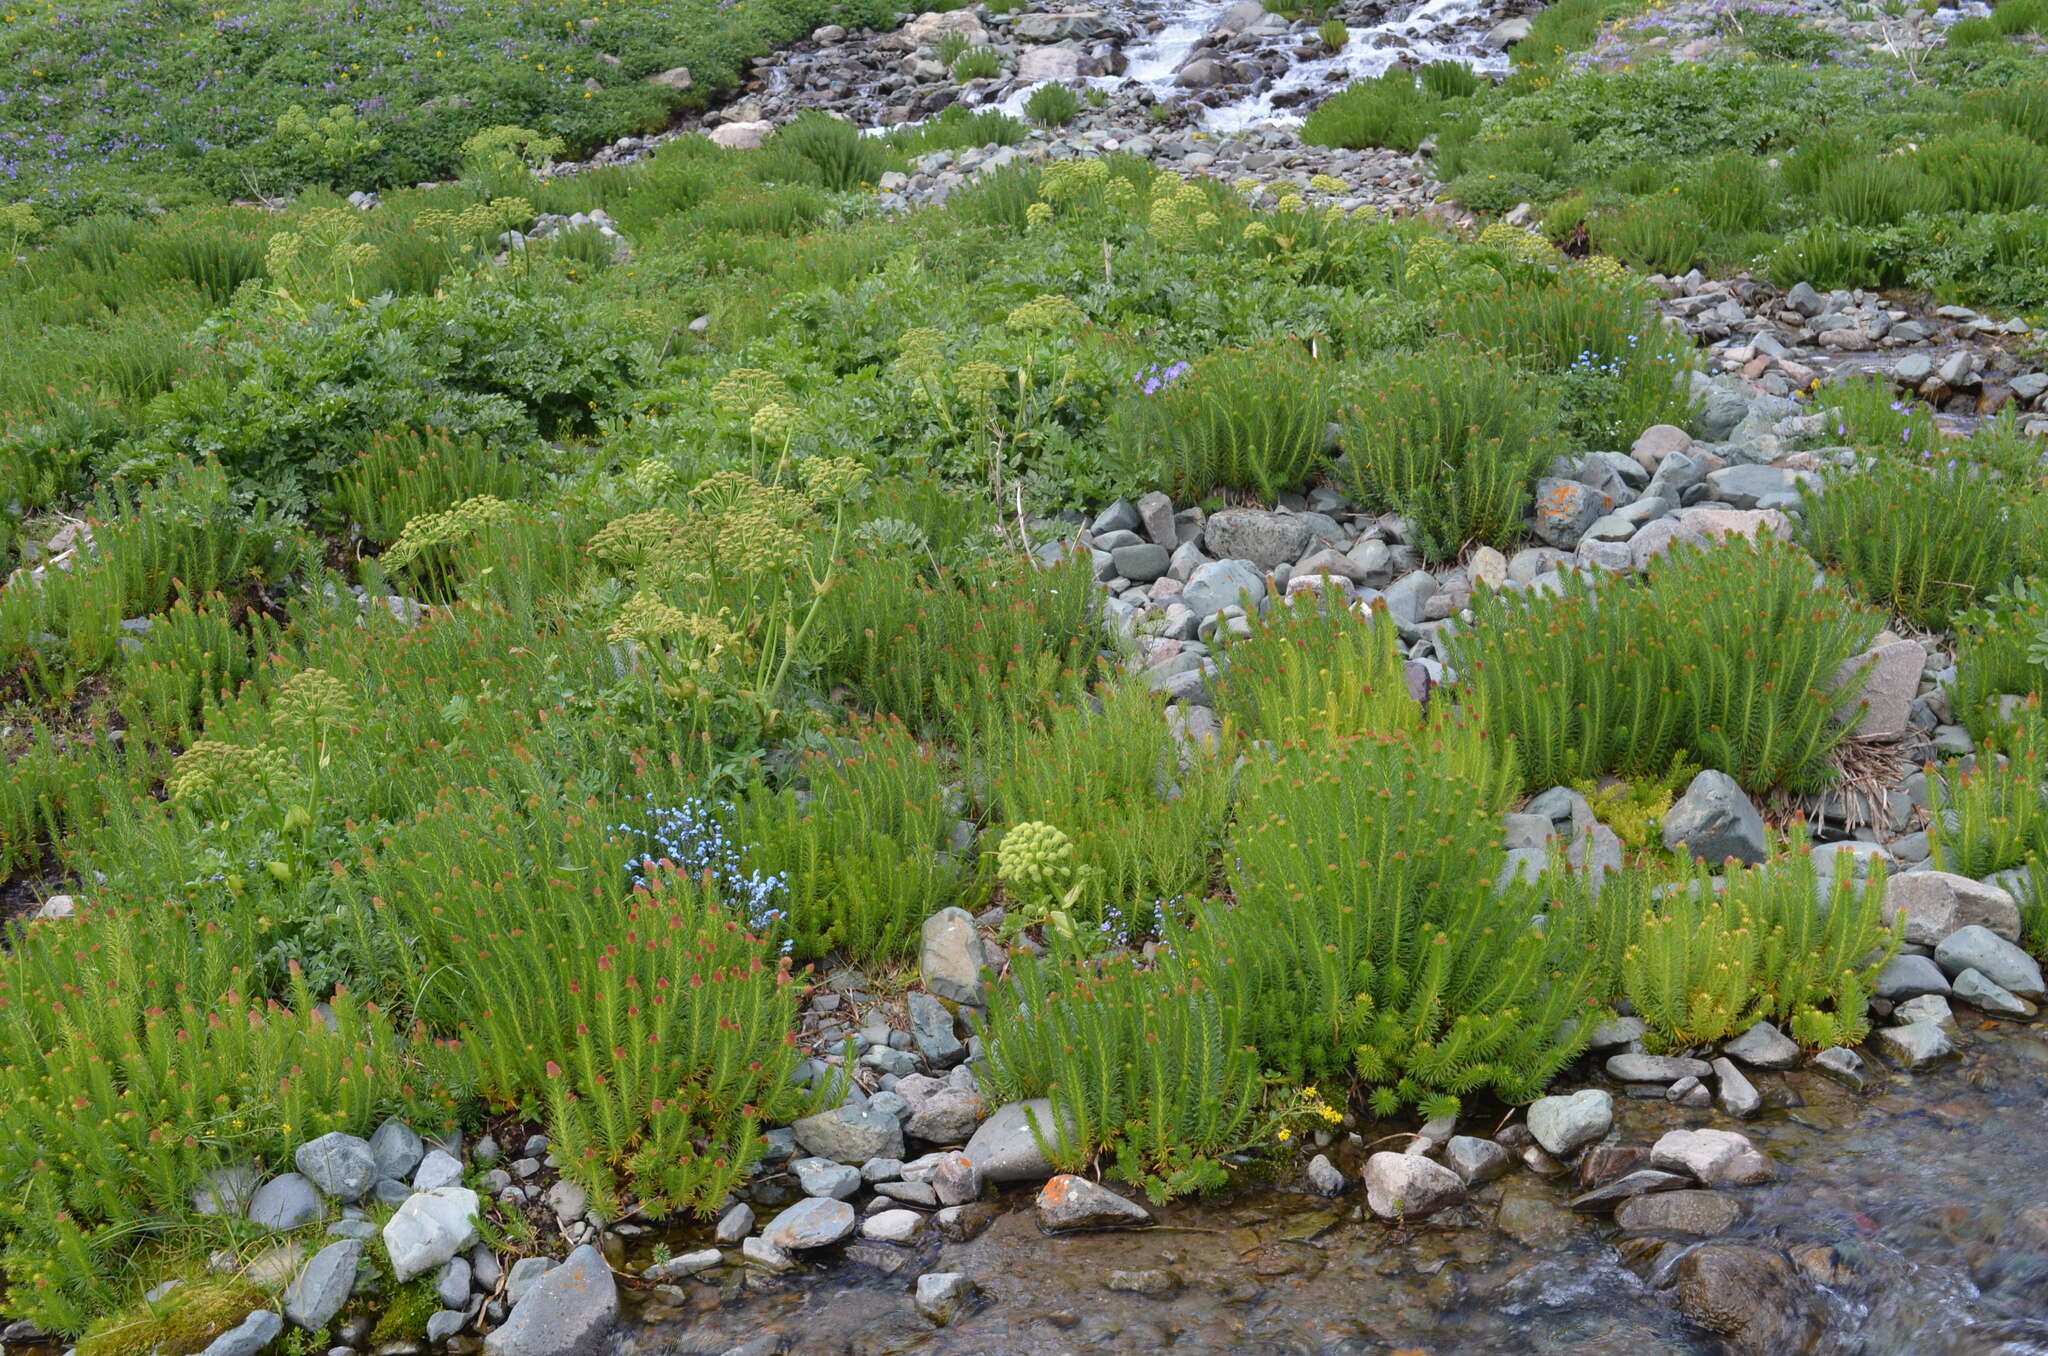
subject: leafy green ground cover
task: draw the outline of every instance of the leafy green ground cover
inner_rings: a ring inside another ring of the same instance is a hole
[[[1396,73],[1340,93],[1312,113],[1303,136],[1324,145],[1413,147],[1430,136],[1448,195],[1485,214],[1531,202],[1552,240],[1599,251],[1649,271],[1756,269],[1784,285],[1804,280],[1818,287],[1914,285],[1972,304],[2032,312],[2048,302],[2048,60],[2039,47],[2039,6],[2001,4],[1992,22],[1961,21],[1931,50],[1889,52],[1839,40],[1796,13],[1730,8],[1719,19],[1728,44],[1713,60],[1673,61],[1671,48],[1702,30],[1661,6],[1579,2],[1547,8],[1530,40],[1513,48],[1514,70],[1504,82],[1475,88]],[[1571,56],[1605,33],[1616,43],[1613,59],[1586,62]]]
[[[746,61],[827,23],[886,26],[894,11],[868,3],[815,0],[469,0],[459,3],[306,5],[263,0],[212,7],[180,0],[19,0],[0,16],[0,195],[64,215],[155,200],[176,203],[329,184],[346,191],[438,179],[455,170],[463,141],[485,127],[510,123],[532,127],[578,149],[665,126],[674,110],[736,83]],[[648,77],[679,67],[692,73],[687,92],[650,83]]]

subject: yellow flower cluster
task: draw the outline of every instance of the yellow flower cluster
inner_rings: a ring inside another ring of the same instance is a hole
[[[750,418],[764,405],[776,403],[794,406],[795,402],[785,382],[778,374],[764,370],[744,367],[731,370],[712,387],[711,400],[716,408]]]
[[[799,463],[797,469],[808,497],[815,504],[833,503],[852,493],[866,475],[866,468],[851,457],[810,458]]]
[[[1007,370],[991,362],[979,360],[966,363],[956,370],[953,377],[955,389],[963,398],[978,404],[992,403],[996,395],[1008,386],[1010,378]]]
[[[914,380],[933,379],[945,365],[944,336],[939,329],[919,327],[906,331],[899,340],[899,355],[894,364],[897,371]]]
[[[238,797],[250,794],[266,794],[271,787],[288,784],[294,775],[284,752],[266,745],[247,747],[218,740],[200,739],[179,756],[165,780],[165,788],[173,800],[188,800],[208,796]]]
[[[511,173],[542,165],[565,151],[566,143],[562,138],[545,135],[531,129],[510,125],[497,125],[480,130],[462,143],[460,154],[464,169],[471,173]]]
[[[1071,839],[1055,826],[1039,821],[1027,821],[1014,826],[1004,835],[997,852],[998,874],[1004,882],[1013,886],[1040,887],[1058,889],[1071,877],[1075,847]]]
[[[524,198],[503,197],[469,206],[458,213],[436,208],[421,212],[414,220],[414,226],[422,235],[439,242],[463,241],[530,223],[536,215],[532,204]]]
[[[1047,165],[1040,178],[1038,197],[1045,202],[1055,204],[1071,201],[1106,185],[1110,177],[1108,165],[1098,158],[1054,162]]]
[[[1245,226],[1242,233],[1242,240],[1248,243],[1257,241],[1270,240],[1272,236],[1270,228],[1260,221],[1252,221]]]
[[[308,668],[292,675],[281,686],[273,705],[271,723],[277,733],[316,733],[328,726],[345,724],[354,718],[356,706],[352,693],[344,682],[324,669]]]
[[[1073,302],[1061,294],[1042,294],[1033,300],[1011,310],[1006,317],[1006,324],[1011,330],[1024,331],[1040,330],[1053,331],[1067,328],[1083,320],[1083,311]]]
[[[1161,175],[1161,183],[1169,182],[1179,185],[1155,197],[1148,215],[1148,225],[1155,238],[1166,244],[1185,247],[1196,243],[1199,226],[1198,217],[1208,209],[1208,200],[1199,188],[1192,185],[1180,184],[1170,176]]]
[[[385,554],[383,562],[387,568],[395,569],[410,563],[432,548],[450,543],[512,520],[517,515],[513,505],[495,496],[483,495],[462,501],[446,510],[419,516],[407,522],[398,539]]]
[[[1309,187],[1319,192],[1331,195],[1341,195],[1349,192],[1349,187],[1345,180],[1332,175],[1319,173],[1310,178]]]
[[[1547,241],[1529,232],[1502,222],[1495,222],[1484,228],[1476,240],[1481,247],[1496,250],[1527,262],[1545,262],[1555,258],[1557,252]]]
[[[362,268],[377,258],[377,247],[358,240],[362,227],[361,214],[350,208],[315,208],[298,217],[294,230],[277,232],[266,245],[266,270],[271,278],[282,282]]]
[[[1026,228],[1033,228],[1049,224],[1053,218],[1053,209],[1050,204],[1042,201],[1036,201],[1029,204],[1026,209]]]
[[[1618,283],[1631,276],[1626,266],[1611,256],[1594,254],[1586,257],[1575,266],[1580,273],[1603,282]]]
[[[752,437],[761,442],[774,444],[786,442],[793,433],[798,421],[798,412],[793,406],[777,401],[770,401],[755,410],[749,422],[749,431]]]
[[[1430,234],[1417,239],[1408,252],[1404,275],[1407,281],[1414,282],[1450,261],[1455,252],[1449,241],[1440,235]]]
[[[660,493],[672,487],[677,479],[677,472],[671,464],[655,458],[648,458],[635,463],[626,474],[634,486],[650,494]]]
[[[1306,200],[1297,192],[1289,192],[1280,198],[1275,205],[1275,211],[1292,214],[1305,211],[1307,207]]]

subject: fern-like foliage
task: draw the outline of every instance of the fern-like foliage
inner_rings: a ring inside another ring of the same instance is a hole
[[[2048,851],[2048,802],[2044,802],[2042,752],[2045,725],[2036,704],[1992,743],[1980,744],[1971,770],[1956,771],[1927,767],[1932,815],[1928,830],[1933,862],[1941,870],[1978,879],[2025,863],[2030,858]]]
[[[1573,578],[1552,598],[1498,592],[1474,600],[1475,624],[1452,639],[1461,699],[1476,707],[1481,724],[1514,740],[1524,786],[1532,790],[1609,773],[1657,776],[1678,756],[1726,772],[1752,791],[1819,789],[1832,777],[1829,755],[1848,736],[1861,685],[1844,664],[1865,649],[1883,619],[1830,580],[1816,588],[1812,563],[1799,549],[1766,536],[1705,547],[1682,546],[1657,559],[1647,581],[1608,579],[1597,592]]]
[[[1625,994],[1648,1026],[1645,1043],[1655,1050],[1695,1048],[1723,1040],[1761,1019],[1776,1019],[1809,1048],[1856,1043],[1867,1033],[1867,1009],[1876,974],[1897,950],[1898,936],[1883,920],[1883,871],[1860,883],[1843,871],[1824,892],[1804,835],[1797,835],[1788,857],[1761,867],[1731,870],[1719,885],[1703,863],[1688,863],[1655,887],[1637,939],[1623,956],[1621,975]]]
[[[1858,593],[1925,629],[1946,629],[1952,617],[2041,566],[2043,517],[2037,497],[1972,465],[1960,463],[1928,467],[1888,455],[1864,471],[1832,477],[1820,491],[1808,486],[1804,493],[1804,541],[1820,561],[1841,571]]]
[[[1158,911],[1200,897],[1208,883],[1212,852],[1222,832],[1229,799],[1229,760],[1211,753],[1182,760],[1180,746],[1164,721],[1159,698],[1138,680],[1125,678],[1053,706],[1040,719],[1006,711],[992,702],[979,705],[991,718],[969,746],[971,782],[984,790],[990,807],[1005,826],[1039,821],[1062,830],[1075,845],[1074,864],[1086,887],[1071,908],[1076,921],[1098,929],[1111,942],[1136,941],[1155,930]]]
[[[1537,886],[1494,890],[1502,863],[1497,804],[1484,784],[1449,772],[1424,740],[1353,736],[1319,748],[1286,748],[1247,767],[1231,857],[1235,905],[1206,909],[1198,936],[1224,964],[1230,996],[1267,1064],[1298,1080],[1355,1078],[1369,1086],[1377,1109],[1488,1089],[1510,1100],[1527,1100],[1584,1045],[1565,1019],[1585,1015],[1599,984],[1586,949],[1564,946],[1533,921],[1546,905]]]
[[[983,1035],[988,1053],[981,1079],[993,1094],[1007,1099],[1046,1097],[1053,1103],[1053,1123],[1031,1127],[1048,1157],[1060,1171],[1085,1171],[1102,1156],[1114,1159],[1113,1174],[1144,1188],[1155,1201],[1224,1183],[1223,1158],[1255,1144],[1263,1087],[1258,1061],[1244,1040],[1236,1012],[1218,999],[1197,961],[1167,957],[1156,968],[1141,968],[1128,954],[1095,964],[1071,956],[1050,961],[1019,953],[1007,980],[993,989]]]
[[[1998,712],[1998,700],[2007,694],[2039,697],[2048,687],[2048,669],[2035,656],[2042,653],[2041,638],[2048,635],[2048,580],[2027,580],[1955,618],[1957,681],[1954,704],[1957,718],[1978,740],[1992,739],[2002,722]]]
[[[1178,499],[1198,498],[1220,488],[1254,491],[1268,500],[1300,486],[1325,461],[1327,429],[1334,406],[1328,373],[1316,359],[1292,346],[1216,352],[1194,364],[1192,369],[1128,395],[1115,420],[1118,439],[1135,462],[1154,467],[1162,487]]]
[[[1416,544],[1431,559],[1451,559],[1468,542],[1503,547],[1519,532],[1534,479],[1560,449],[1555,406],[1535,384],[1504,365],[1455,344],[1386,360],[1369,378],[1367,394],[1345,414],[1341,442],[1346,451],[1350,493],[1362,503],[1403,514],[1416,530]]]

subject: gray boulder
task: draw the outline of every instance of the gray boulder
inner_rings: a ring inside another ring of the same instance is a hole
[[[378,1178],[377,1162],[369,1143],[355,1136],[334,1132],[297,1146],[293,1160],[299,1171],[326,1195],[351,1203],[367,1194]]]
[[[926,1273],[917,1277],[914,1302],[918,1313],[936,1325],[944,1326],[953,1322],[973,1299],[976,1292],[975,1283],[962,1272]]]
[[[564,1263],[539,1278],[513,1308],[510,1318],[487,1336],[483,1347],[488,1356],[595,1356],[604,1349],[619,1314],[618,1292],[610,1267],[596,1247],[585,1245],[572,1252]]]
[[[1759,1021],[1739,1036],[1722,1044],[1723,1052],[1751,1067],[1776,1070],[1796,1068],[1800,1058],[1799,1046],[1769,1022]]]
[[[1033,1121],[1049,1144],[1057,1136],[1051,1101],[1043,1098],[1003,1105],[985,1120],[965,1145],[964,1154],[986,1181],[1003,1184],[1043,1181],[1053,1174],[1053,1166],[1039,1147],[1032,1128]]]
[[[1042,1227],[1054,1231],[1135,1227],[1152,1224],[1152,1216],[1143,1207],[1088,1179],[1070,1174],[1053,1176],[1042,1188],[1037,1199],[1037,1214]]]
[[[786,1208],[771,1221],[761,1235],[766,1242],[785,1252],[826,1247],[841,1241],[853,1233],[857,1222],[856,1212],[847,1202],[826,1197],[813,1197],[798,1202]]]
[[[348,1239],[327,1245],[316,1253],[285,1290],[281,1298],[284,1315],[290,1322],[308,1331],[318,1331],[332,1321],[352,1294],[364,1248],[362,1240]]]
[[[280,1231],[294,1228],[318,1218],[323,1210],[318,1191],[309,1179],[299,1173],[287,1173],[272,1179],[259,1188],[249,1202],[247,1218],[265,1228]]]
[[[1229,606],[1247,602],[1254,606],[1264,599],[1266,592],[1265,577],[1251,562],[1240,559],[1223,559],[1201,563],[1189,575],[1183,588],[1182,601],[1197,618],[1206,618]]]
[[[1613,1124],[1612,1095],[1599,1089],[1587,1089],[1569,1095],[1541,1097],[1528,1108],[1527,1123],[1530,1132],[1544,1149],[1556,1157],[1564,1158],[1605,1135]]]
[[[1763,819],[1741,786],[1725,773],[1709,769],[1698,774],[1664,818],[1662,840],[1667,850],[1685,849],[1698,858],[1716,866],[1730,857],[1749,866],[1763,863],[1768,849]]]
[[[1959,929],[1942,940],[1935,948],[1935,960],[1944,972],[1956,977],[1966,970],[1974,970],[2015,996],[2038,1001],[2048,997],[2039,963],[2025,951],[1983,926],[1973,924]]]
[[[1456,1172],[1423,1156],[1382,1151],[1369,1157],[1363,1173],[1369,1209],[1383,1219],[1419,1218],[1463,1201],[1466,1197],[1466,1184]]]
[[[1953,991],[1954,997],[1992,1015],[2023,1019],[2030,1018],[2039,1010],[2033,1004],[2016,996],[1975,969],[1965,969],[1956,976]]]
[[[1916,1068],[1936,1061],[1954,1052],[1954,1045],[1940,1024],[1926,1020],[1901,1026],[1881,1029],[1875,1033],[1877,1046],[1889,1057],[1903,1068]]]
[[[870,1106],[844,1105],[794,1121],[790,1127],[799,1145],[814,1156],[857,1165],[878,1157],[902,1158],[904,1151],[903,1127],[897,1118]]]
[[[1203,542],[1206,550],[1219,560],[1234,559],[1248,561],[1266,571],[1273,571],[1299,560],[1307,550],[1312,534],[1309,525],[1298,517],[1252,508],[1223,509],[1208,518],[1203,531]]]
[[[475,1192],[467,1188],[450,1186],[410,1195],[383,1228],[383,1238],[396,1278],[401,1282],[439,1269],[452,1257],[478,1243],[477,1217],[479,1201]]]
[[[425,1153],[424,1143],[419,1135],[403,1122],[393,1119],[381,1124],[370,1138],[369,1145],[380,1177],[402,1180],[410,1178],[419,1165]]]
[[[217,1337],[203,1351],[200,1356],[255,1356],[271,1344],[283,1332],[284,1320],[278,1313],[266,1310],[251,1313],[240,1324]]]
[[[949,906],[928,917],[922,925],[920,967],[924,990],[940,998],[976,1007],[983,1006],[981,971],[988,965],[981,939],[971,915],[957,907]]]
[[[1925,956],[1914,953],[1905,953],[1896,956],[1879,972],[1874,982],[1874,996],[1899,1001],[1926,995],[1945,995],[1951,991],[1949,982],[1935,962]]]
[[[1918,871],[1891,876],[1887,881],[1884,908],[1888,918],[1904,918],[1904,941],[1910,945],[1936,946],[1954,932],[1975,924],[2011,942],[2019,939],[2020,917],[2016,902],[2008,892],[1955,874],[1937,871]]]

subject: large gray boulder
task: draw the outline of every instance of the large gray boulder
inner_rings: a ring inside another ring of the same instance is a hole
[[[1937,871],[1917,871],[1888,877],[1883,908],[1889,918],[1904,921],[1904,941],[1910,945],[1935,946],[1957,931],[1973,925],[1981,926],[2007,941],[2017,941],[2021,929],[2018,905],[2008,892],[1955,874]]]
[[[381,1177],[402,1180],[410,1178],[425,1155],[425,1146],[420,1136],[403,1122],[393,1119],[383,1123],[370,1137],[369,1146]]]
[[[450,1186],[410,1195],[386,1224],[382,1234],[396,1279],[402,1281],[440,1269],[449,1259],[475,1245],[480,1238],[477,1222],[479,1200],[474,1190]]]
[[[1234,559],[1248,561],[1266,571],[1274,571],[1298,561],[1307,550],[1312,533],[1309,524],[1298,517],[1252,508],[1223,509],[1208,518],[1204,527],[1203,543],[1208,553],[1220,560]]]
[[[1206,618],[1228,606],[1244,603],[1255,606],[1264,599],[1266,592],[1265,576],[1250,561],[1239,559],[1225,559],[1206,562],[1195,567],[1186,580],[1181,600],[1197,618]]]
[[[983,1005],[982,972],[988,963],[982,941],[971,914],[951,905],[926,918],[921,931],[920,969],[924,988],[930,995],[975,1007]]]
[[[1544,1097],[1531,1104],[1527,1113],[1527,1125],[1532,1135],[1546,1151],[1561,1159],[1598,1140],[1608,1132],[1613,1122],[1613,1097],[1604,1090],[1587,1089],[1569,1095]]]
[[[905,1146],[901,1122],[895,1116],[869,1106],[844,1105],[794,1121],[790,1127],[798,1144],[814,1156],[857,1165],[874,1158],[902,1158]]]
[[[1768,846],[1763,819],[1741,786],[1725,773],[1709,769],[1698,774],[1663,819],[1662,841],[1667,850],[1676,851],[1682,848],[1701,860],[1717,866],[1730,857],[1746,865],[1760,865],[1766,858]]]
[[[853,1233],[858,1220],[853,1207],[845,1201],[824,1197],[812,1197],[800,1201],[779,1213],[763,1231],[762,1236],[769,1244],[786,1252],[825,1247],[841,1241]]]
[[[310,1222],[320,1216],[322,1207],[318,1191],[310,1180],[298,1173],[285,1173],[263,1184],[249,1201],[247,1216],[253,1222],[268,1229],[282,1231]]]
[[[1031,1127],[1034,1119],[1040,1133],[1049,1145],[1057,1139],[1052,1102],[1043,1098],[1007,1104],[997,1109],[974,1133],[962,1151],[986,1181],[1002,1184],[1042,1181],[1053,1174],[1054,1167],[1041,1149]]]
[[[608,1264],[596,1248],[585,1244],[572,1252],[564,1263],[538,1278],[513,1309],[510,1318],[486,1337],[484,1347],[487,1356],[595,1356],[604,1349],[619,1312],[617,1288]]]
[[[1465,1182],[1456,1172],[1423,1156],[1382,1151],[1368,1158],[1363,1174],[1369,1209],[1383,1219],[1419,1218],[1463,1201],[1466,1196]]]
[[[346,1239],[325,1247],[310,1260],[283,1293],[282,1302],[285,1318],[307,1331],[318,1331],[332,1321],[352,1294],[364,1248],[362,1240]]]
[[[1946,974],[1956,976],[1973,969],[2014,996],[2037,1001],[2048,997],[2039,963],[2025,951],[1983,926],[1973,924],[1959,929],[1942,940],[1935,948],[1935,960]]]
[[[294,1162],[299,1171],[325,1194],[350,1203],[362,1198],[378,1179],[377,1161],[369,1143],[356,1136],[333,1132],[298,1146],[294,1154]]]

